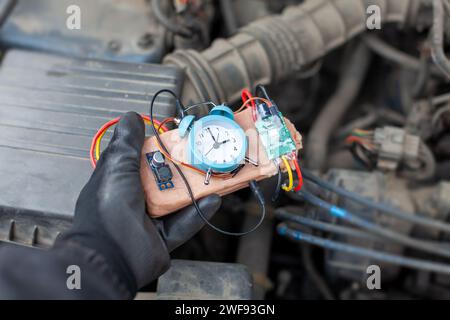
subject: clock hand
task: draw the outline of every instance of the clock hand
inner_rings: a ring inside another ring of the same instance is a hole
[[[205,157],[214,149],[214,145],[205,155]]]
[[[228,139],[222,142],[220,142],[221,146],[223,144],[225,144],[231,141],[232,140]]]
[[[207,129],[211,136],[214,142],[217,143],[217,141],[212,132],[211,133],[211,129],[208,127]]]

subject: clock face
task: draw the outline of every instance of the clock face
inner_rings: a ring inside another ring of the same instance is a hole
[[[231,118],[226,116],[214,114],[211,114],[196,121],[189,133],[189,163],[198,168],[205,171],[211,170],[215,172],[231,172],[244,163],[248,145],[246,136],[242,128]]]
[[[204,159],[201,160],[211,163],[220,165],[225,164],[234,163],[241,160],[242,151],[244,147],[244,143],[242,133],[242,129],[231,126],[226,123],[205,123],[195,134],[195,138],[194,142],[197,153]]]

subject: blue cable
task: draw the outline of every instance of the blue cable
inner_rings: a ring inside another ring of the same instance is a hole
[[[414,239],[381,226],[361,218],[355,214],[343,208],[338,207],[327,202],[317,197],[303,188],[298,194],[307,202],[326,211],[331,215],[340,219],[342,219],[356,226],[360,227],[373,233],[409,247],[445,257],[450,259],[450,251],[439,243],[422,240]]]
[[[351,200],[355,202],[388,214],[399,219],[407,221],[430,228],[450,233],[450,224],[441,221],[426,217],[417,215],[412,213],[408,213],[384,203],[376,202],[353,192],[351,192],[343,188],[324,180],[316,176],[306,169],[302,169],[302,173],[304,178],[318,185],[319,186]]]
[[[277,231],[279,235],[284,236],[296,241],[301,241],[327,249],[346,252],[346,253],[365,257],[379,261],[401,266],[444,274],[450,274],[450,266],[441,263],[405,257],[384,252],[377,251],[356,246],[350,245],[304,233],[297,230],[290,229],[285,223],[282,223],[277,226]]]
[[[292,222],[310,227],[319,230],[326,232],[343,235],[349,237],[361,239],[369,241],[377,241],[384,240],[379,237],[363,231],[356,229],[348,227],[338,225],[308,218],[297,214],[291,213],[292,207],[288,207],[284,208],[280,208],[275,210],[275,214],[279,219]]]

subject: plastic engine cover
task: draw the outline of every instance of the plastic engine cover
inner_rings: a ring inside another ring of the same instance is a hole
[[[0,240],[10,240],[31,245],[42,246],[50,245],[57,233],[69,226],[78,195],[92,173],[89,157],[91,139],[101,125],[111,119],[131,110],[147,114],[152,96],[158,89],[167,88],[179,93],[182,82],[181,71],[172,67],[158,65],[126,63],[64,58],[45,54],[22,51],[11,51],[4,57],[0,70],[0,223]],[[173,100],[166,98],[156,104],[156,118],[164,118],[174,114]],[[110,132],[105,137],[103,146],[108,143]]]

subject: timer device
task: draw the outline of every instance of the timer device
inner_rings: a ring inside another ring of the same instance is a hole
[[[256,182],[278,174],[277,184],[274,195],[278,195],[278,190],[297,191],[302,187],[302,180],[297,161],[297,152],[301,147],[301,136],[292,124],[282,114],[264,90],[259,86],[264,96],[253,96],[246,88],[242,92],[243,105],[235,111],[224,104],[216,105],[213,101],[202,102],[185,107],[175,93],[167,89],[161,89],[152,97],[148,115],[141,114],[143,121],[148,124],[152,134],[145,142],[142,150],[140,171],[142,184],[145,194],[147,211],[151,217],[156,218],[175,212],[190,204],[194,206],[200,218],[211,228],[223,234],[233,236],[243,236],[257,229],[263,221],[266,213],[264,197]],[[210,223],[196,201],[212,194],[223,196],[247,187],[250,189],[261,208],[261,214],[257,223],[248,230],[240,232],[226,231]],[[161,94],[171,95],[175,100],[176,114],[163,120],[155,119],[154,112],[156,98]],[[95,166],[100,156],[101,147],[100,143],[107,130],[118,122],[121,118],[115,118],[103,125],[93,138],[90,149],[91,163]],[[202,105],[212,106],[206,116],[196,116],[186,112]],[[294,190],[294,181],[291,166],[294,165],[298,174],[297,185]],[[283,184],[282,170],[288,173],[288,183]],[[167,127],[169,123],[175,124],[173,128]]]
[[[213,173],[229,173],[234,171],[244,164],[248,147],[248,142],[244,131],[235,120],[233,112],[230,108],[224,105],[220,105],[213,108],[208,115],[197,120],[191,115],[185,116],[181,121],[179,127],[179,133],[182,138],[188,136],[187,151],[189,163],[193,166],[206,172],[205,184],[209,184],[209,179]]]

